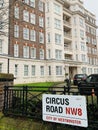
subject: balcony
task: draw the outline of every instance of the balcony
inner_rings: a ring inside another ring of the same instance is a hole
[[[64,53],[67,54],[72,55],[73,53],[72,47],[64,47]]]
[[[71,29],[72,27],[71,23],[65,20],[63,20],[64,26]]]
[[[72,35],[68,33],[64,32],[64,41],[67,42],[71,42],[72,40]]]

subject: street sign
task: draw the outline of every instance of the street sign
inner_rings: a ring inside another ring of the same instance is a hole
[[[42,114],[43,116],[43,120],[46,121],[52,122],[59,123],[67,124],[77,126],[86,127],[88,126],[87,113],[86,104],[86,100],[85,96],[68,95],[59,95],[47,94],[43,94],[42,104],[43,108]]]

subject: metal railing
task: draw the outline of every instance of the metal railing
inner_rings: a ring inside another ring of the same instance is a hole
[[[74,86],[73,87],[67,84],[67,86],[58,87],[56,86],[50,88],[46,87],[36,87],[32,86],[32,87],[25,86],[21,87],[17,86],[18,87],[9,86],[5,86],[4,91],[4,106],[3,111],[4,115],[8,115],[19,116],[33,118],[37,119],[42,120],[42,95],[45,93],[49,94],[72,95],[80,95],[80,93],[77,88],[78,87]],[[88,119],[89,127],[93,129],[98,129],[98,96],[95,95],[93,91],[91,94],[92,95],[85,95],[86,97],[87,109]],[[77,128],[78,130],[78,127]]]

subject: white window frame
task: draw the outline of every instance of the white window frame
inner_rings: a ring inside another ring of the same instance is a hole
[[[40,32],[39,33],[39,41],[40,43],[44,43],[44,33]]]
[[[19,7],[15,6],[14,9],[14,14],[15,18],[19,19]]]
[[[44,27],[44,18],[40,16],[39,17],[39,25],[40,27]]]
[[[15,64],[15,76],[18,76],[18,66],[19,65]]]
[[[61,76],[62,74],[62,66],[56,66],[56,74],[57,76]]]
[[[40,49],[40,59],[44,59],[44,49]]]
[[[44,8],[44,3],[40,0],[39,1],[39,10],[43,12]]]
[[[14,57],[18,57],[19,55],[19,45],[18,44],[14,44]]]
[[[27,10],[23,10],[23,20],[27,22],[29,22],[29,12]]]
[[[19,25],[14,25],[14,37],[18,38],[19,36]]]
[[[62,50],[60,50],[56,49],[55,52],[55,58],[58,60],[62,60]]]
[[[29,66],[28,65],[24,65],[24,76],[28,76],[29,74]]]
[[[34,13],[30,13],[30,23],[35,24],[36,22],[36,15]]]
[[[32,41],[36,41],[36,31],[34,30],[30,30],[30,40]]]
[[[36,48],[33,48],[32,46],[31,51],[31,58],[36,58]]]
[[[40,66],[40,75],[43,76],[44,76],[44,66]]]
[[[55,44],[61,45],[61,34],[59,34],[55,33]]]
[[[37,66],[33,65],[31,67],[31,75],[34,76],[36,75],[36,67]]]
[[[54,4],[54,12],[60,15],[61,15],[61,9],[60,5],[59,5],[55,3]]]
[[[35,0],[30,0],[30,6],[35,8]]]
[[[24,4],[25,3],[29,5],[29,0],[24,0]]]
[[[25,58],[29,58],[29,46],[23,46],[23,57]]]
[[[27,28],[23,28],[23,39],[28,40],[29,40],[29,29]]]
[[[56,29],[61,29],[61,20],[55,18],[54,20],[54,24]]]

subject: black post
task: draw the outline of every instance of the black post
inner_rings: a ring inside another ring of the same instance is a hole
[[[25,101],[24,103],[25,99],[25,86],[23,86],[23,98],[22,96],[23,100],[23,106],[22,115],[24,115],[25,107],[24,109],[25,105]]]
[[[26,106],[25,110],[25,114],[27,114],[27,108],[28,106],[27,101],[28,91],[28,87],[26,85],[25,89],[25,93],[26,91],[25,95],[26,97],[25,98],[26,102],[25,100],[26,104],[26,105],[25,108]]]
[[[3,109],[4,115],[6,111],[7,113],[8,109],[8,86],[4,86],[4,104]]]
[[[63,93],[65,96],[66,92],[66,87],[64,85],[64,89]]]

